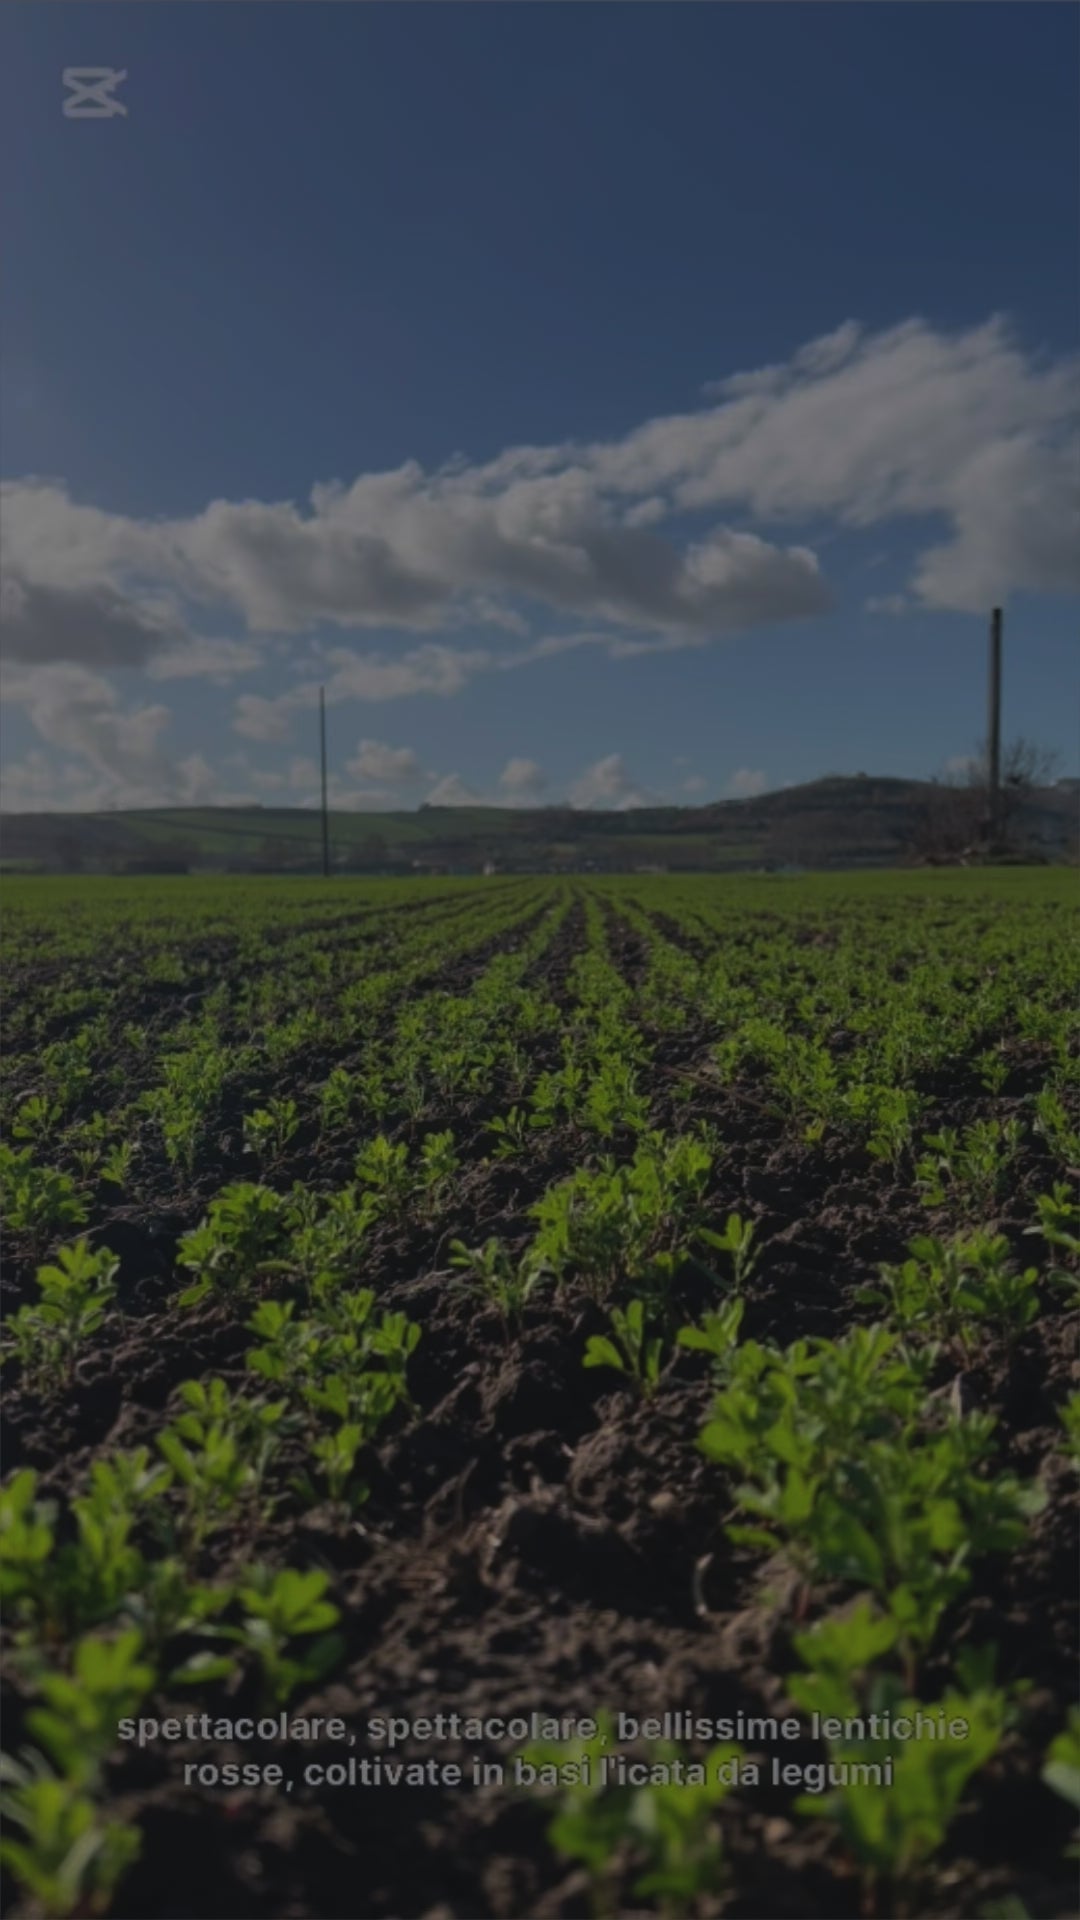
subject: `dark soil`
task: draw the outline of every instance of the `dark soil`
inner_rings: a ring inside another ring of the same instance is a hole
[[[607,1319],[589,1302],[534,1299],[518,1333],[455,1289],[445,1250],[454,1234],[524,1244],[528,1205],[591,1146],[570,1128],[541,1135],[519,1159],[480,1165],[491,1142],[475,1112],[453,1116],[468,1168],[437,1226],[383,1230],[355,1278],[424,1329],[409,1375],[420,1415],[400,1419],[366,1468],[373,1492],[355,1532],[333,1532],[322,1513],[282,1509],[271,1536],[284,1561],[331,1571],[348,1655],[330,1686],[290,1702],[291,1715],[339,1715],[359,1730],[371,1715],[636,1713],[785,1714],[796,1601],[773,1569],[727,1542],[725,1482],[693,1444],[712,1394],[702,1357],[680,1352],[648,1405],[606,1371],[581,1368],[586,1341]],[[340,1761],[343,1749],[319,1740],[312,1747],[174,1745],[120,1750],[111,1764],[117,1815],[138,1820],[144,1848],[110,1910],[120,1920],[315,1920],[467,1920],[588,1915],[586,1885],[547,1845],[545,1807],[507,1788],[349,1788],[260,1793],[183,1786],[187,1760]],[[1076,1689],[1076,1483],[1061,1463],[1057,1409],[1077,1382],[1076,1320],[1048,1293],[1043,1317],[1011,1349],[991,1341],[962,1372],[963,1402],[997,1417],[1001,1457],[1028,1476],[1045,1471],[1052,1499],[1017,1556],[981,1565],[941,1644],[997,1642],[1000,1678],[1030,1681],[1022,1724],[983,1775],[977,1811],[960,1817],[921,1894],[927,1916],[975,1916],[1009,1893],[1046,1920],[1074,1910],[1075,1876],[1063,1857],[1071,1815],[1038,1781],[1040,1758]],[[860,1150],[794,1142],[753,1085],[723,1091],[708,1079],[709,1031],[657,1039],[649,1079],[657,1125],[709,1119],[723,1142],[712,1198],[718,1223],[735,1207],[754,1218],[764,1254],[750,1288],[746,1333],[785,1341],[850,1325],[855,1293],[931,1222],[910,1188]],[[85,1352],[70,1390],[43,1403],[11,1374],[3,1411],[4,1471],[35,1466],[46,1494],[71,1493],[101,1453],[151,1441],[178,1383],[215,1372],[239,1386],[251,1337],[223,1306],[183,1311],[172,1304],[177,1237],[200,1219],[208,1193],[238,1172],[219,1163],[181,1195],[164,1169],[157,1200],[101,1212],[93,1232],[119,1255],[124,1330]],[[866,1911],[831,1827],[793,1816],[789,1790],[765,1784],[724,1804],[729,1887],[706,1912],[829,1920]],[[584,923],[579,904],[532,978],[560,1003]],[[1045,1191],[1046,1171],[1031,1147],[999,1220],[1022,1253],[1031,1192]],[[952,1084],[935,1087],[932,1125],[966,1123],[979,1108],[959,1067]],[[644,941],[608,911],[612,957],[632,984],[645,969]],[[483,956],[472,954],[438,978],[451,992],[465,986]],[[687,1316],[708,1303],[698,1273],[679,1283]],[[23,1700],[11,1682],[6,1745],[18,1745]],[[317,1148],[306,1153],[305,1177],[322,1186],[334,1173]],[[174,1692],[173,1712],[214,1711],[214,1702]],[[475,1751],[448,1740],[437,1757],[470,1765]],[[7,1272],[18,1297],[28,1268],[16,1247]],[[507,1763],[514,1743],[481,1748],[481,1758]],[[306,1064],[314,1086],[336,1061],[325,1057]],[[692,950],[697,943],[670,922],[662,931]],[[930,1699],[940,1678],[931,1662],[922,1682]],[[823,1758],[808,1743],[783,1758]],[[426,1760],[436,1750],[416,1743],[403,1753]],[[222,1689],[219,1711],[242,1710]],[[692,1100],[676,1097],[689,1072]]]

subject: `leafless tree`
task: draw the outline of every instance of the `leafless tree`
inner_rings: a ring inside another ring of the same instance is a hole
[[[925,860],[955,861],[987,851],[991,838],[988,747],[983,739],[967,762],[938,777],[918,817],[912,849]],[[1004,744],[1000,758],[1000,788],[998,802],[998,841],[1003,849],[1019,843],[1021,815],[1039,790],[1050,785],[1060,763],[1060,753],[1021,735]]]
[[[1006,843],[1015,836],[1021,814],[1037,791],[1050,785],[1060,765],[1061,754],[1022,735],[1015,737],[1003,746],[1000,758],[1000,786],[998,812],[1000,835]],[[968,767],[967,782],[970,789],[985,796],[985,811],[989,817],[989,755],[986,741],[981,741]]]
[[[1045,747],[1025,736],[1017,736],[1002,748],[1000,766],[1000,775],[1003,794],[1010,790],[1016,793],[1026,794],[1051,784],[1061,765],[1061,754],[1055,749]],[[989,756],[986,741],[981,741],[968,765],[966,779],[968,786],[986,788],[989,776]]]

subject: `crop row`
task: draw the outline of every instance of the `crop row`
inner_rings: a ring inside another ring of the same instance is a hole
[[[270,916],[253,910],[243,945],[219,903],[185,930],[125,901],[95,977],[80,928],[67,969],[28,989],[14,1025],[27,1043],[7,1061],[0,1170],[7,1227],[5,1363],[17,1410],[88,1405],[83,1454],[57,1468],[17,1467],[0,1491],[0,1562],[19,1754],[5,1761],[6,1867],[42,1913],[106,1912],[140,1848],[138,1825],[113,1813],[116,1722],[192,1687],[274,1708],[311,1694],[350,1654],[349,1617],[333,1568],[295,1565],[297,1519],[313,1510],[346,1551],[370,1502],[384,1441],[423,1421],[425,1325],[391,1299],[400,1263],[440,1284],[508,1352],[524,1352],[545,1320],[587,1319],[568,1364],[626,1394],[646,1427],[661,1404],[685,1408],[685,1444],[715,1471],[716,1527],[753,1589],[787,1594],[786,1701],[840,1729],[825,1742],[836,1783],[792,1808],[833,1830],[870,1911],[920,1912],[971,1779],[999,1759],[1029,1768],[1033,1714],[1015,1661],[1000,1673],[992,1632],[954,1632],[994,1560],[1023,1554],[1080,1445],[1080,1393],[1039,1403],[1057,1438],[1022,1470],[1010,1430],[970,1396],[970,1379],[1012,1370],[1041,1326],[1064,1316],[1079,1286],[1076,964],[1053,891],[918,895],[709,887],[647,881],[404,893],[298,924],[255,966]],[[726,1883],[722,1766],[746,1753],[716,1750],[703,1786],[658,1778],[691,1751],[657,1745],[655,1782],[601,1785],[588,1769],[557,1794],[551,1847],[584,1871],[597,1912],[616,1911],[623,1889],[673,1915],[707,1911]],[[889,1221],[890,1258],[855,1257],[832,1281],[830,1334],[782,1337],[772,1278],[784,1244],[783,1193],[746,1205],[777,1157],[821,1193],[860,1183]],[[226,1339],[230,1364],[170,1380],[166,1408],[132,1407],[125,1447],[94,1427],[86,1364],[165,1328]],[[113,1228],[126,1213],[180,1207],[165,1286],[145,1291]],[[1065,1717],[1035,1755],[1049,1798],[1080,1793],[1080,1727]],[[920,1714],[966,1725],[965,1735],[903,1745],[888,1793],[873,1782],[890,1743],[865,1729]],[[133,1021],[125,951],[146,990],[157,940],[174,1012]],[[219,982],[205,946],[220,934],[234,943]],[[74,1022],[70,1039],[34,1041],[61,1014]],[[11,950],[27,956],[30,906]],[[694,1413],[693,1382],[708,1383],[706,1412]]]

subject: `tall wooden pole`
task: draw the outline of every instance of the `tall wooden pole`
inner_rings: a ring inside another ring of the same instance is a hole
[[[319,694],[321,770],[322,859],[323,876],[328,878],[330,869],[327,794],[327,768],[326,745],[325,704],[324,688],[320,685]]]
[[[996,842],[1000,831],[1001,680],[1002,656],[1002,608],[993,608],[991,619],[989,658],[988,707],[988,745],[987,752],[989,819],[991,839]]]

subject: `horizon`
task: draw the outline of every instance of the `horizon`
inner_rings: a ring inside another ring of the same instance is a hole
[[[419,813],[466,814],[485,811],[508,813],[526,811],[537,820],[548,814],[578,813],[584,818],[669,812],[694,813],[747,806],[827,785],[920,787],[945,786],[959,793],[971,790],[962,773],[924,777],[882,774],[862,770],[855,773],[833,771],[756,793],[605,809],[593,806],[577,806],[568,800],[541,799],[524,811],[497,799],[479,799],[470,803],[422,800],[411,806],[391,808],[362,808],[328,805],[327,819],[416,817]],[[74,811],[0,807],[0,818],[94,819],[98,818],[262,812],[270,816],[285,815],[318,821],[321,809],[314,803],[300,804],[279,799],[254,799],[203,804],[183,802]],[[1027,790],[1032,797],[1080,787],[1080,776],[1055,774],[1032,782]]]
[[[3,149],[21,196],[5,204],[2,690],[0,792],[6,815],[318,804],[317,687],[327,687],[332,812],[415,812],[421,805],[627,811],[751,798],[829,777],[961,778],[984,728],[989,609],[1005,608],[1004,731],[1057,751],[1062,777],[1078,774],[1074,443],[1080,405],[1074,266],[1080,197],[1073,159],[1080,22],[1073,10],[848,8],[570,9],[142,9],[62,3],[4,10]],[[96,121],[64,117],[62,70],[108,64],[123,72],[123,113]]]

